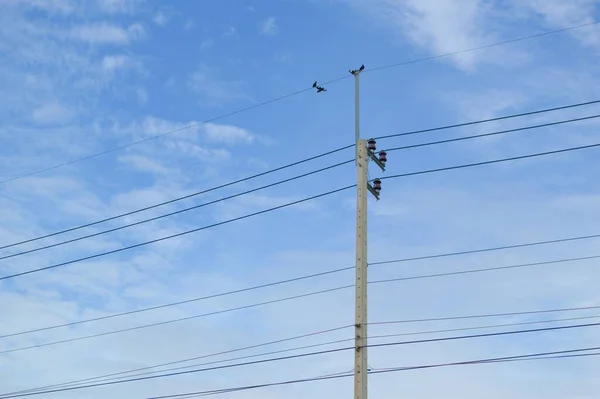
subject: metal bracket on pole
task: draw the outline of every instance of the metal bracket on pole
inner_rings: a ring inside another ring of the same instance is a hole
[[[372,151],[368,150],[368,154],[372,161],[374,161],[380,168],[384,173],[385,171],[385,166],[376,155]]]
[[[370,183],[367,183],[367,187],[370,193],[375,197],[377,201],[380,199],[379,194]]]

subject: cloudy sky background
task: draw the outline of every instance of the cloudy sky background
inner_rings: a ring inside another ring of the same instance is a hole
[[[382,0],[174,2],[131,0],[0,0],[0,231],[1,246],[105,218],[206,189],[353,143],[353,83],[349,78],[326,85],[328,92],[317,95],[312,90],[206,124],[197,123],[310,87],[313,81],[325,82],[342,77],[362,63],[371,69],[591,22],[598,16],[598,0],[508,0],[491,3],[478,0]],[[321,199],[151,245],[0,282],[0,336],[204,296],[354,265],[354,190],[347,190]],[[370,262],[600,233],[597,148],[534,159],[384,181],[381,201],[369,204],[369,258]],[[140,368],[353,324],[353,290],[349,289],[123,333],[24,350],[16,349],[211,312],[353,284],[353,271],[50,331],[0,338],[0,394]],[[589,27],[424,62],[373,71],[361,77],[363,137],[378,136],[600,99],[600,29]],[[599,305],[597,260],[590,260],[491,272],[371,285],[370,322]],[[370,377],[371,398],[402,395],[414,398],[596,398],[600,393],[598,359],[586,358],[419,370]],[[84,257],[215,223],[353,184],[356,174],[352,163],[332,170],[168,218],[46,250],[0,260],[0,277]],[[42,396],[50,398],[141,398],[346,372],[352,370],[352,351],[334,354]],[[388,175],[598,143],[598,120],[593,120],[475,140],[389,153]],[[375,369],[600,346],[595,327],[574,330],[371,349],[368,363]],[[598,240],[591,240],[371,267],[369,278],[373,280],[599,255]],[[241,192],[353,158],[352,148],[300,166],[90,228],[2,250],[2,256],[97,232]],[[600,106],[585,107],[378,142],[380,149],[599,114]],[[491,329],[482,332],[599,322],[598,311],[369,327],[371,336],[598,315],[598,319]],[[233,398],[295,398],[353,394],[351,378],[221,395]],[[351,338],[351,328],[303,339],[191,362],[181,366]],[[196,126],[87,160],[24,177],[29,173],[189,126]],[[473,333],[466,331],[371,340],[375,343]],[[373,164],[370,177],[382,175]]]

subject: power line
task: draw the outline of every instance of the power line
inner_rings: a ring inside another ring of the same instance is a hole
[[[346,289],[353,287],[353,285],[347,285],[338,287],[291,296],[268,301],[235,307],[222,310],[174,319],[143,325],[117,330],[113,330],[101,333],[93,334],[57,341],[53,341],[29,346],[10,349],[0,351],[0,355],[10,353],[43,347],[50,346],[78,341],[132,331],[174,323],[189,320],[211,316],[246,309],[277,303],[303,298]],[[28,332],[10,334],[12,336],[25,334]]]
[[[595,114],[595,115],[547,123],[505,130],[498,131],[482,134],[461,137],[436,141],[403,146],[386,149],[388,152],[422,147],[443,144],[480,138],[528,130],[558,125],[599,118],[600,114]]]
[[[176,215],[241,196],[302,178],[332,169],[354,162],[352,159],[289,178],[242,192],[214,200],[147,219],[90,234],[59,242],[15,253],[3,256],[0,256],[0,260],[12,258],[60,246],[113,232]],[[483,134],[475,135],[417,144],[386,149],[388,152],[393,151],[410,149],[414,148],[448,143],[491,136],[564,124],[593,119],[600,117],[600,114],[590,116],[541,124]],[[30,242],[37,239],[33,239],[28,241]]]
[[[148,137],[144,139],[136,141],[86,156],[74,159],[45,168],[37,170],[0,181],[0,184],[4,184],[45,172],[94,158],[137,145],[170,135],[202,125],[232,116],[241,113],[278,101],[306,92],[311,90],[313,88],[306,88],[266,101],[238,110],[221,115],[216,117],[192,124],[160,134]]]
[[[30,270],[0,277],[0,281],[51,269],[105,256],[111,254],[117,253],[136,248],[159,242],[178,237],[215,227],[227,224],[248,218],[295,205],[315,199],[323,197],[355,187],[355,185],[348,186],[333,190],[320,194],[267,209],[227,220],[209,225],[152,240],[92,255],[40,268]]]
[[[0,277],[0,281],[68,265],[136,248],[181,236],[234,222],[288,207],[315,199],[331,195],[355,187],[355,184],[340,188],[323,193],[263,210],[209,225],[144,242],[72,260],[52,265]],[[393,179],[418,175],[466,168],[523,159],[549,155],[599,147],[600,143],[588,145],[566,148],[557,150],[520,156],[467,164],[453,166],[394,175],[382,177],[381,180],[386,179]]]
[[[282,302],[352,288],[355,286],[351,284],[318,291],[271,300],[207,313],[168,320],[144,325],[83,336],[62,340],[49,342],[23,347],[8,349],[0,352],[0,354],[10,353],[43,347],[56,345],[121,333],[169,324],[220,314]],[[600,255],[592,256],[562,259],[539,262],[512,265],[441,273],[395,278],[382,279],[368,282],[368,284],[378,284],[448,276],[475,273],[521,268],[543,265],[587,260],[600,258]],[[9,335],[14,336],[26,334],[32,331],[26,331]]]
[[[89,223],[58,231],[7,245],[0,246],[0,250],[9,248],[66,233],[89,227],[128,216],[162,206],[170,204],[214,191],[247,181],[260,177],[298,165],[348,149],[354,146],[353,144],[343,147],[300,160],[289,164],[236,180],[217,186],[196,192],[180,197],[128,212],[120,214]]]
[[[42,250],[48,249],[90,238],[121,230],[127,228],[143,224],[197,209],[210,205],[235,198],[268,188],[292,181],[329,170],[354,162],[354,159],[342,162],[299,175],[255,188],[207,202],[154,217],[136,222],[120,226],[106,230],[67,240],[60,242],[15,253],[9,255],[1,256],[0,260],[8,259]]]
[[[226,365],[216,366],[207,368],[162,374],[153,376],[140,377],[117,381],[91,384],[73,387],[69,387],[50,390],[4,396],[0,396],[5,399],[68,391],[133,382],[204,372],[273,362],[320,355],[352,350],[357,349],[353,346],[351,347],[339,348],[287,356]],[[370,348],[379,347],[386,347],[427,343],[451,341],[521,334],[565,330],[600,326],[600,323],[589,323],[587,324],[581,324],[565,326],[548,327],[535,329],[507,331],[502,332],[479,334],[435,338],[407,341],[393,342],[377,344],[370,344],[365,346]]]
[[[98,321],[150,311],[204,300],[209,299],[265,288],[302,280],[331,274],[347,270],[353,269],[353,267],[347,267],[299,277],[259,285],[246,288],[229,291],[206,296],[198,297],[190,299],[130,311],[103,316],[72,322],[29,330],[0,336],[0,339],[2,339],[27,334],[78,325],[91,322]]]
[[[443,58],[463,53],[476,51],[502,45],[514,43],[535,38],[537,38],[573,30],[598,24],[599,21],[594,21],[582,24],[561,29],[549,31],[507,40],[457,51],[445,53],[423,58],[412,60],[402,62],[368,69],[363,72],[372,72],[392,68],[403,66],[420,62]]]
[[[589,145],[574,147],[538,153],[499,159],[474,163],[460,165],[427,170],[386,176],[381,177],[380,180],[388,179],[393,179],[405,177],[453,170],[485,165],[531,158],[568,152],[599,147],[600,147],[600,143]]]
[[[288,349],[256,354],[216,361],[214,361],[156,371],[152,371],[136,374],[131,374],[136,372],[164,367],[193,361],[247,350],[300,339],[342,330],[353,327],[353,325],[349,325],[329,329],[267,342],[209,354],[169,362],[155,365],[142,367],[125,371],[117,372],[51,385],[10,393],[7,395],[42,390],[52,388],[73,385],[78,385],[83,382],[93,381],[100,382],[116,380],[120,378],[127,378],[153,374],[159,372],[172,371],[187,368],[227,362],[287,352],[349,341],[347,340],[342,340],[310,345]],[[116,376],[128,374],[127,376],[117,377]]]
[[[567,105],[521,113],[473,121],[439,127],[430,128],[399,133],[376,137],[374,139],[385,139],[427,133],[437,131],[450,129],[469,126],[485,123],[533,115],[567,109],[590,105],[596,104],[600,103],[600,99],[591,101]]]
[[[554,260],[521,264],[476,269],[439,273],[420,275],[396,278],[392,278],[370,281],[369,284],[375,284],[422,279],[437,277],[442,277],[478,273],[504,270],[537,266],[543,265],[556,264],[568,262],[573,262],[600,258],[600,255],[589,256]]]
[[[352,325],[346,326],[303,335],[251,346],[177,361],[120,372],[103,375],[99,376],[31,389],[25,391],[13,392],[8,395],[14,394],[67,386],[77,385],[83,382],[93,381],[98,382],[114,381],[123,378],[128,378],[148,375],[160,372],[167,372],[241,360],[277,354],[311,348],[353,341],[353,338],[337,340],[273,351],[266,352],[238,357],[172,368],[156,371],[148,371],[143,373],[131,374],[135,372],[177,364],[244,350],[294,340],[325,333],[342,330],[352,327]],[[436,334],[443,333],[485,329],[505,327],[511,327],[536,324],[541,324],[597,318],[599,319],[600,315],[591,316],[576,317],[525,322],[488,325],[472,327],[436,330],[430,330],[402,333],[369,336],[369,340],[414,335]],[[391,324],[406,323],[410,321],[393,321],[381,323],[368,323],[371,324]],[[128,374],[127,376],[119,377],[114,376]],[[531,314],[526,312],[516,314]]]
[[[256,104],[212,118],[173,130],[124,145],[111,148],[97,153],[67,161],[0,181],[0,185],[35,175],[94,158],[150,141],[205,124],[229,117],[298,95],[312,90],[312,87],[299,90]],[[589,23],[577,25],[561,29],[549,31],[485,45],[456,51],[418,59],[376,67],[365,72],[372,72],[437,59],[467,52],[471,52],[488,48],[517,42],[550,35],[581,28],[597,24],[598,20]],[[350,76],[346,75],[345,76],[330,80],[323,84],[331,84],[348,78]]]
[[[204,194],[270,174],[279,171],[339,152],[353,147],[355,145],[352,144],[329,151],[313,156],[279,167],[272,169],[227,183],[149,206],[95,221],[65,229],[44,235],[2,246],[0,246],[0,250],[32,242],[89,227],[159,207]],[[421,130],[406,132],[393,135],[377,137],[378,139],[410,135],[434,131],[443,130],[500,120],[556,111],[600,103],[600,100],[591,101],[544,109],[518,114],[507,115],[502,117],[479,120],[459,124],[442,126]],[[457,141],[460,139],[452,139],[448,141],[444,141],[420,144],[413,146],[408,146],[389,149],[389,151],[418,147],[427,145],[440,144],[447,142]],[[500,134],[546,126],[550,126],[554,124],[545,124],[533,127],[497,132],[494,134]],[[587,118],[583,118],[553,123],[557,124],[573,122]],[[468,136],[472,138],[483,137],[481,134],[477,136]],[[462,137],[460,140],[467,139]],[[195,208],[187,208],[190,210]]]
[[[303,280],[337,273],[354,269],[354,266],[350,266],[297,277],[224,292],[155,306],[103,316],[72,322],[29,330],[0,336],[0,339],[21,335],[77,325],[145,312],[204,300],[256,290],[260,289]],[[369,266],[375,266],[416,261],[446,257],[460,256],[463,255],[529,247],[552,244],[600,238],[600,234],[588,235],[541,241],[510,245],[492,247],[463,251],[426,255],[422,256],[374,262],[369,262]]]
[[[487,358],[476,360],[457,362],[432,364],[417,366],[399,367],[367,372],[370,374],[381,374],[404,371],[455,366],[476,365],[522,361],[543,360],[573,358],[592,356],[599,356],[600,352],[583,354],[579,353],[587,351],[598,350],[598,348],[592,347],[560,351],[544,352],[506,357]],[[193,392],[159,396],[154,396],[146,399],[158,399],[191,398],[203,396],[208,396],[269,387],[305,383],[351,377],[354,375],[341,373],[334,375],[330,375],[299,379],[260,384],[213,390],[199,391]]]
[[[600,309],[600,306],[588,306],[584,307],[560,308],[541,310],[527,311],[496,313],[459,316],[440,317],[432,318],[409,319],[394,321],[370,322],[369,325],[403,324],[408,323],[416,323],[440,321],[449,321],[484,318],[501,317],[516,316],[551,313],[557,313],[571,311],[589,310]]]
[[[415,257],[403,258],[392,260],[369,262],[369,266],[388,265],[386,264],[409,262],[419,260],[423,260],[454,256],[466,255],[480,253],[505,250],[552,244],[584,240],[598,238],[600,238],[600,234],[595,234],[593,235],[589,235],[541,241],[519,244],[491,247],[480,249],[462,251],[430,255]]]

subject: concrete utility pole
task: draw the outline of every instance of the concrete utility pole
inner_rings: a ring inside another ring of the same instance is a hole
[[[376,144],[374,139],[365,140],[360,138],[360,108],[359,75],[365,68],[363,64],[358,70],[349,70],[355,80],[355,127],[356,149],[357,183],[356,266],[355,321],[355,338],[354,395],[354,399],[367,399],[368,395],[367,330],[367,284],[368,280],[367,265],[367,191],[371,192],[378,201],[382,183],[379,179],[375,179],[372,186],[368,180],[368,172],[369,158],[374,161],[384,172],[387,159],[385,151],[380,151],[379,157],[375,156]]]

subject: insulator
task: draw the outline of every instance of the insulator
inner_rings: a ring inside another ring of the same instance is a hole
[[[369,151],[374,152],[375,152],[376,148],[376,141],[373,139],[369,139],[368,141],[368,145],[367,147]]]
[[[387,153],[383,150],[379,152],[379,160],[384,166],[387,161]]]
[[[379,178],[375,178],[373,182],[373,189],[377,192],[379,193],[381,190],[382,189],[381,184],[381,180]]]

